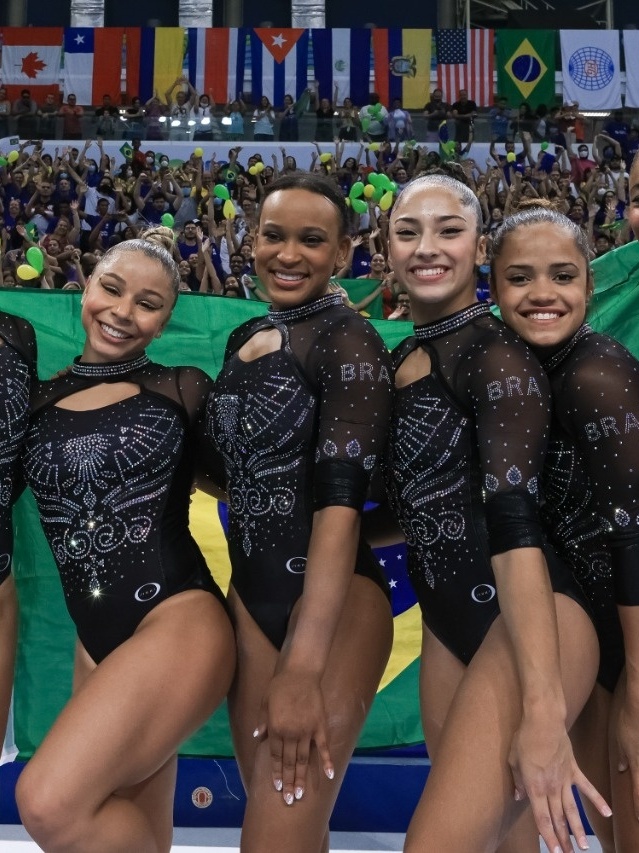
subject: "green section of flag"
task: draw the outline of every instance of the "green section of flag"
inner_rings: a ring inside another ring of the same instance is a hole
[[[556,32],[552,30],[497,30],[496,35],[496,45],[498,80],[498,96],[506,98],[510,107],[515,107],[525,101],[534,109],[542,103],[549,107],[555,103],[555,60]]]
[[[25,492],[14,509],[15,541],[14,570],[21,606],[20,633],[15,686],[15,737],[22,759],[32,755],[70,695],[75,632],[65,607],[57,570],[40,525],[34,500],[30,492]],[[220,370],[226,341],[231,330],[246,320],[266,312],[266,303],[191,294],[180,297],[167,330],[148,350],[151,357],[166,365],[198,365],[214,378]],[[84,336],[80,321],[80,294],[60,291],[35,291],[24,289],[0,289],[0,308],[23,317],[32,323],[37,334],[39,375],[44,379],[71,362],[72,358],[80,352]],[[378,694],[361,740],[361,746],[371,749],[420,741],[417,674],[410,666]],[[181,755],[233,755],[226,709],[222,706],[207,724],[182,746]],[[371,320],[391,349],[412,331],[412,323]],[[369,280],[343,281],[352,299],[361,299],[374,283]],[[374,314],[382,308],[380,299],[378,305],[372,304]]]

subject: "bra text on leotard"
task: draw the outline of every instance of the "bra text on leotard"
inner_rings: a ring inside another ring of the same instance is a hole
[[[341,365],[341,373],[342,381],[347,382],[356,380],[365,381],[391,383],[391,378],[387,368],[383,365],[376,370],[373,364],[366,362],[358,363],[346,363]]]
[[[517,376],[511,376],[501,380],[495,380],[488,383],[487,388],[489,401],[494,401],[504,397],[523,396],[534,396],[541,397],[541,393],[539,387],[535,378],[531,376],[524,379]]]
[[[606,438],[612,435],[619,436],[629,434],[631,430],[639,428],[639,421],[635,415],[631,412],[626,412],[623,418],[623,424],[618,422],[616,416],[606,416],[601,418],[595,422],[590,422],[584,425],[584,430],[589,441],[595,442],[602,438]]]

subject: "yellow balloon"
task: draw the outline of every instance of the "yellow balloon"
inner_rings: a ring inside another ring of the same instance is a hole
[[[19,152],[15,150],[13,150],[8,153],[6,160],[7,159],[8,163],[13,163],[17,161],[19,157]]]
[[[224,202],[223,209],[223,214],[226,219],[234,219],[236,215],[235,205],[232,200],[228,199]]]
[[[254,167],[256,171],[256,173],[260,173],[264,170],[265,166],[263,162],[257,162]]]
[[[365,197],[370,199],[374,194],[375,190],[375,188],[372,184],[367,184],[364,188],[363,193]]]
[[[27,264],[22,264],[17,267],[16,272],[19,278],[26,281],[35,279],[39,277],[40,273],[33,267]]]
[[[328,163],[331,160],[332,156],[331,154],[326,152],[327,153],[324,153],[320,154],[320,162],[324,163]]]
[[[257,169],[255,165],[253,165],[249,167],[249,174],[254,175],[256,175],[258,170]]]
[[[202,157],[204,152],[202,147],[196,147],[193,152],[194,156],[200,158]]]
[[[370,143],[368,147],[370,151],[375,152],[380,150],[380,143],[374,142],[375,143]]]
[[[393,201],[393,193],[389,191],[384,194],[380,200],[379,204],[380,210],[384,211],[388,210],[392,205]]]

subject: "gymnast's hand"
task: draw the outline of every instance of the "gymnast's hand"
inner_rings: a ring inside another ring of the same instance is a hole
[[[263,701],[258,725],[254,733],[254,737],[267,737],[271,756],[272,776],[275,790],[281,792],[286,805],[292,805],[303,796],[310,762],[314,755],[313,744],[324,773],[329,780],[334,778],[334,770],[328,746],[326,716],[319,674],[302,671],[284,669],[274,675]]]
[[[619,714],[616,733],[618,749],[618,772],[630,772],[632,789],[633,803],[635,816],[639,819],[639,701],[626,690]]]
[[[515,800],[521,800],[528,796],[538,830],[547,846],[554,853],[571,853],[573,849],[568,833],[572,832],[580,849],[588,849],[587,839],[572,789],[573,785],[594,804],[601,814],[607,817],[612,813],[606,802],[577,766],[565,725],[561,718],[549,719],[548,713],[527,715],[525,711],[521,724],[513,739],[509,760],[515,785]]]

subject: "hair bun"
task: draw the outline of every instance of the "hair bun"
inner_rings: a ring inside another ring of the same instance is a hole
[[[165,226],[152,226],[140,234],[140,239],[149,243],[160,246],[165,249],[171,254],[173,250],[174,240],[174,233],[172,229]]]

